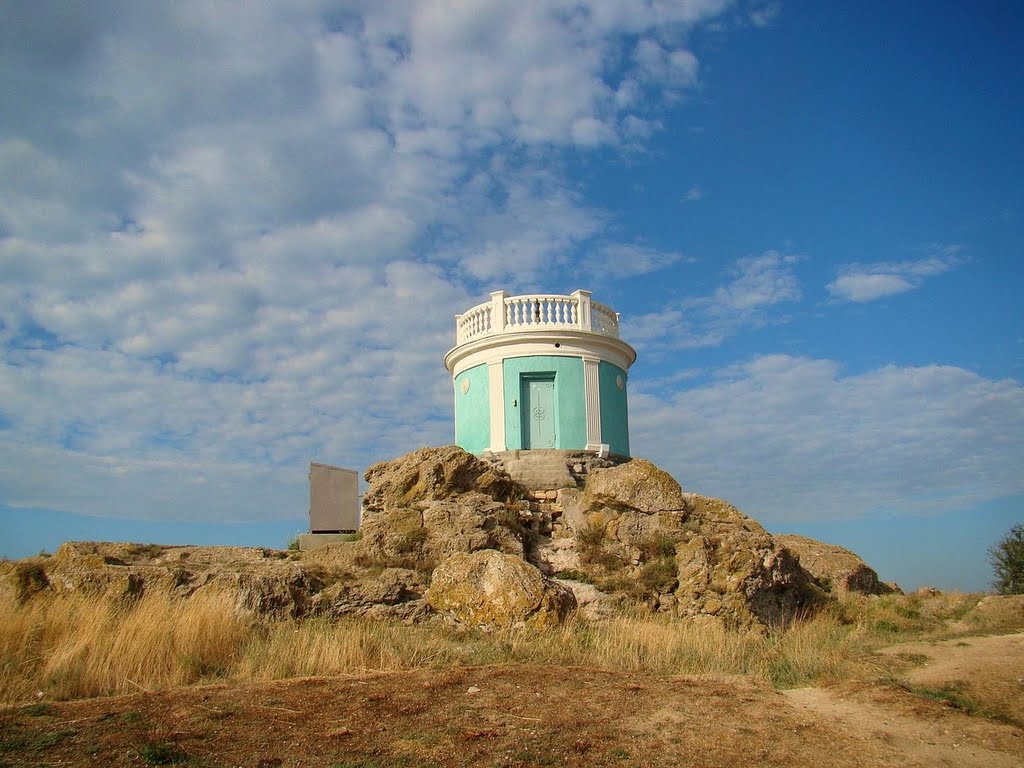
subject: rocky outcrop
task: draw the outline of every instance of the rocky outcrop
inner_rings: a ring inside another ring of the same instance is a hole
[[[337,616],[358,615],[373,618],[390,618],[408,621],[418,621],[427,618],[431,612],[424,598],[430,576],[418,570],[401,568],[368,569],[362,576],[335,581],[316,594],[310,602],[310,612],[315,615]]]
[[[51,557],[33,559],[31,584],[19,588],[19,595],[24,599],[43,591],[59,594],[71,592],[136,597],[151,589],[162,589],[186,598],[199,590],[223,590],[235,595],[239,606],[262,615],[285,616],[303,616],[309,612],[311,598],[322,589],[328,575],[295,561],[288,552],[261,548],[172,546],[145,544],[93,542],[67,542]],[[19,584],[25,581],[16,567],[11,575]]]
[[[421,448],[392,461],[373,464],[363,475],[369,486],[363,497],[363,509],[370,513],[409,506],[420,501],[447,499],[468,493],[478,493],[498,501],[507,501],[522,498],[522,489],[501,470],[456,446],[446,446],[435,448]]]
[[[520,558],[491,550],[453,554],[435,569],[426,599],[433,608],[464,624],[494,628],[507,628],[519,626],[550,626],[561,622],[577,604],[570,588],[545,578],[540,571]]]
[[[684,496],[679,483],[666,472],[645,459],[633,459],[628,462],[615,467],[597,470],[588,476],[584,489],[584,504],[591,509],[606,508],[619,511],[629,511],[647,514],[654,514],[666,512],[682,512],[685,508]]]
[[[822,598],[822,593],[794,556],[765,532],[749,530],[742,526],[721,526],[711,522],[701,522],[702,531],[687,537],[678,545],[675,559],[678,583],[670,602],[675,613],[681,616],[709,615],[724,619],[728,624],[784,626]]]
[[[378,513],[368,515],[364,524],[362,538],[351,545],[342,545],[341,549],[350,553],[352,561],[357,565],[413,568],[428,571],[444,558],[453,553],[493,549],[521,557],[524,551],[524,535],[515,506],[496,501],[478,492],[469,492],[452,498],[414,502],[411,506],[389,507]],[[326,547],[310,553],[313,560],[321,550],[327,559],[338,547]]]
[[[890,585],[880,581],[876,572],[871,568],[856,554],[842,547],[825,543],[797,535],[776,535],[775,539],[799,558],[800,563],[813,577],[818,585],[827,591],[839,594],[851,592],[875,595],[887,594],[898,591]]]
[[[621,466],[593,471],[578,497],[566,496],[566,519],[583,574],[600,588],[647,600],[653,607],[680,617],[711,616],[733,626],[782,626],[822,599],[823,593],[797,559],[758,524],[724,501],[683,491],[672,477],[647,461],[635,459]],[[552,547],[562,562],[570,562],[564,547]]]
[[[358,615],[417,621],[441,614],[464,623],[487,626],[543,626],[561,621],[575,606],[585,618],[604,618],[624,605],[641,605],[682,618],[709,618],[732,626],[758,627],[783,625],[825,599],[823,588],[877,590],[877,577],[854,555],[836,547],[820,557],[791,536],[781,541],[726,501],[684,491],[670,475],[644,459],[587,461],[561,452],[536,452],[527,463],[557,462],[557,481],[567,487],[532,489],[519,485],[503,469],[501,456],[485,462],[455,446],[424,448],[368,469],[363,526],[354,541],[334,543],[308,552],[222,547],[164,547],[151,545],[76,543],[64,545],[54,557],[0,564],[0,590],[24,602],[37,594],[81,590],[132,596],[157,587],[185,597],[204,589],[229,589],[246,609],[271,616]]]

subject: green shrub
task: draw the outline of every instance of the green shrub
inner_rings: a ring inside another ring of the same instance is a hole
[[[138,753],[145,763],[152,765],[164,765],[185,763],[188,758],[182,749],[176,744],[172,742],[152,742],[144,744],[137,749]]]
[[[666,557],[661,557],[645,564],[641,570],[640,577],[640,583],[646,592],[652,594],[661,594],[672,590],[677,582],[677,569],[674,559]]]
[[[642,560],[646,562],[656,560],[660,558],[671,558],[675,556],[677,543],[675,539],[662,533],[656,533],[643,538],[639,543],[638,547],[640,551]]]
[[[578,544],[581,549],[593,548],[601,546],[605,540],[605,526],[595,521],[591,521],[584,526],[578,533],[577,538]]]
[[[1006,535],[989,550],[989,558],[994,570],[994,576],[993,587],[997,593],[1005,595],[1014,594],[1024,594],[1024,524],[1017,524]]]

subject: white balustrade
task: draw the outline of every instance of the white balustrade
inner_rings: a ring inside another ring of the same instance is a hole
[[[493,292],[491,301],[477,305],[461,315],[456,315],[456,344],[461,344],[481,336],[497,333],[512,333],[558,329],[581,330],[618,338],[618,314],[607,306],[591,301],[589,292],[577,291],[571,295],[560,295],[540,294],[516,296],[509,296],[503,292]]]
[[[592,330],[600,334],[618,337],[619,313],[615,312],[608,306],[595,302],[591,302]]]

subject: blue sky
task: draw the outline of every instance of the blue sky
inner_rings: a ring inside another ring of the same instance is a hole
[[[244,4],[3,3],[0,13],[0,556],[21,557],[73,537],[278,545],[304,525],[309,460],[357,468],[453,437],[450,382],[440,360],[455,338],[452,315],[484,300],[490,290],[568,292],[585,287],[621,313],[623,334],[640,352],[630,380],[632,450],[671,471],[686,489],[726,498],[774,531],[803,533],[855,549],[891,581],[981,590],[990,578],[984,550],[1024,515],[1024,325],[1020,244],[1024,238],[1024,17],[1013,3],[546,2],[481,2]]]

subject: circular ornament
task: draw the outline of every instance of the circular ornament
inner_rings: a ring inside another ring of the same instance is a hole
[[[621,374],[616,376],[616,385],[617,389],[621,391],[624,390],[625,382]]]
[[[467,394],[470,389],[470,382],[468,378],[464,378],[461,383],[461,390],[463,394]]]

